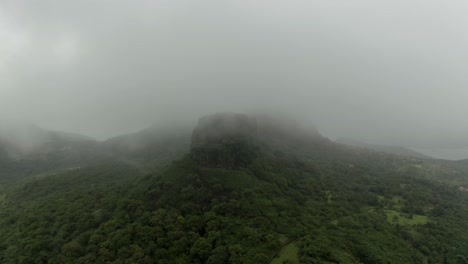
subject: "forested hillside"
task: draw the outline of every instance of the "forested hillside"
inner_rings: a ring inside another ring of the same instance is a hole
[[[0,252],[0,263],[302,263],[467,263],[468,231],[468,192],[458,191],[458,186],[468,186],[467,167],[465,163],[413,158],[350,148],[332,142],[317,132],[270,119],[262,119],[233,114],[219,114],[202,119],[194,131],[190,148],[183,156],[169,155],[172,162],[158,162],[165,153],[179,153],[182,147],[163,145],[165,149],[177,152],[159,151],[160,144],[128,151],[126,145],[144,141],[125,137],[106,158],[82,167],[30,177],[3,185],[0,196]],[[143,153],[158,153],[148,155],[155,158],[142,158]],[[158,166],[149,166],[154,161]]]
[[[190,130],[185,127],[174,127],[166,128],[150,127],[134,133],[111,138],[105,141],[99,142],[88,137],[69,133],[49,131],[33,126],[10,126],[10,129],[0,129],[0,184],[7,184],[24,178],[50,174],[55,174],[89,166],[98,165],[104,162],[113,161],[124,163],[138,168],[143,171],[149,171],[180,157],[189,150],[190,140]]]
[[[399,146],[395,146],[381,145],[371,144],[351,139],[342,138],[335,141],[338,143],[359,148],[365,148],[367,149],[396,155],[423,159],[427,159],[431,158],[431,157],[415,151],[411,149]]]

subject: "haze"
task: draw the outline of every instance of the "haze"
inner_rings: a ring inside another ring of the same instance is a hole
[[[0,119],[30,122],[45,128],[80,133],[101,139],[141,129],[151,124],[169,120],[188,120],[194,123],[199,116],[221,111],[245,112],[260,111],[287,114],[307,123],[314,123],[324,135],[332,138],[347,137],[374,143],[409,146],[443,158],[468,158],[468,123],[465,118],[468,111],[468,30],[468,3],[464,1],[329,1],[270,0],[196,1],[183,0],[151,1],[15,1],[2,0],[0,6]]]

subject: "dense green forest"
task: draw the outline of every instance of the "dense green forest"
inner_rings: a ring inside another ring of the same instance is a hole
[[[306,131],[291,131],[267,122],[252,129],[244,116],[217,116],[200,122],[192,136],[192,148],[180,141],[181,134],[171,141],[160,138],[148,149],[126,151],[130,136],[108,142],[103,155],[91,162],[83,162],[77,167],[50,165],[40,173],[26,167],[28,174],[14,181],[14,168],[0,190],[0,263],[256,263],[468,263],[468,207],[468,194],[456,188],[468,185],[468,163],[399,156],[363,149],[351,148],[334,143],[314,132]],[[240,129],[235,133],[223,127],[226,119],[232,118]],[[5,159],[2,164],[19,163]],[[150,133],[146,132],[144,142],[148,142]]]

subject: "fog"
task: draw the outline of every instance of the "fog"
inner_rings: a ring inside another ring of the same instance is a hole
[[[198,0],[118,1],[1,0],[0,8],[0,120],[22,120],[49,129],[80,133],[101,139],[141,129],[151,124],[171,120],[196,122],[198,117],[220,111],[228,111],[245,113],[257,111],[277,113],[293,116],[302,122],[315,124],[324,135],[333,139],[341,137],[352,138],[371,143],[408,146],[444,158],[468,158],[468,125],[466,121],[468,92],[468,3],[464,1],[401,0],[385,1],[363,0],[346,1],[254,0]]]

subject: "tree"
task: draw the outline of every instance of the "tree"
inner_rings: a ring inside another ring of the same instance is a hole
[[[190,250],[190,255],[193,257],[198,258],[201,260],[206,260],[210,254],[212,247],[211,243],[205,238],[201,237],[203,238],[199,238],[193,245]]]

